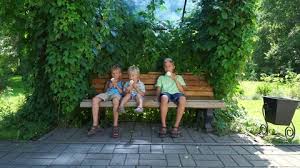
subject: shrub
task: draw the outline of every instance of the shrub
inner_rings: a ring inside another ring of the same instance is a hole
[[[265,83],[261,85],[260,85],[256,88],[256,92],[257,94],[265,96],[270,94],[272,91],[272,89],[270,85],[271,84]]]
[[[252,100],[260,100],[261,99],[261,95],[256,93],[252,96]]]
[[[244,129],[244,125],[243,123],[245,119],[246,113],[245,109],[239,106],[237,100],[235,99],[227,99],[226,101],[225,99],[226,105],[226,110],[216,110],[215,113],[215,120],[214,125],[219,134],[226,134],[230,132],[234,131],[238,132]]]
[[[290,90],[290,96],[293,98],[300,99],[300,82],[298,82],[294,84]]]

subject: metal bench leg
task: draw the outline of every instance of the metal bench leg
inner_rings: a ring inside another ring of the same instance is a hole
[[[207,132],[212,132],[213,130],[212,126],[213,116],[213,109],[206,109],[206,111],[204,113],[204,123],[205,121],[204,126],[204,130]]]
[[[107,127],[106,118],[106,108],[100,107],[99,111],[100,121],[100,122],[104,128]]]
[[[200,129],[201,126],[202,128],[201,123],[201,119],[203,115],[204,112],[203,109],[197,109],[196,112],[196,126],[195,126],[198,132]]]

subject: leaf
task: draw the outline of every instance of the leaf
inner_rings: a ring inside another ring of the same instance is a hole
[[[223,10],[221,13],[222,19],[228,19],[228,14]]]

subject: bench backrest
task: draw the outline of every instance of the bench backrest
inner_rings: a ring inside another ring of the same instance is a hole
[[[213,88],[209,85],[207,81],[204,77],[200,76],[193,75],[192,73],[183,73],[182,75],[187,85],[187,87],[185,90],[185,95],[186,95],[188,99],[213,99],[214,94],[213,93]],[[155,85],[158,78],[158,77],[163,74],[159,72],[148,72],[150,73],[140,75],[140,80],[145,83],[146,91],[146,96],[156,96],[156,90]],[[104,92],[104,88],[107,81],[111,79],[110,78],[107,74],[107,76],[99,76],[92,79],[92,85],[95,89],[97,93],[99,93]],[[128,81],[128,75],[125,73],[122,74],[122,79],[124,82]]]

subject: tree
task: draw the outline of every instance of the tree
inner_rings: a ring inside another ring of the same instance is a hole
[[[257,67],[256,69],[258,73],[284,73],[287,69],[291,69],[296,72],[300,72],[300,25],[299,21],[300,15],[300,0],[293,0],[289,1],[279,0],[262,0],[260,7],[258,11],[258,40],[256,45],[256,49],[254,53],[253,60]]]

